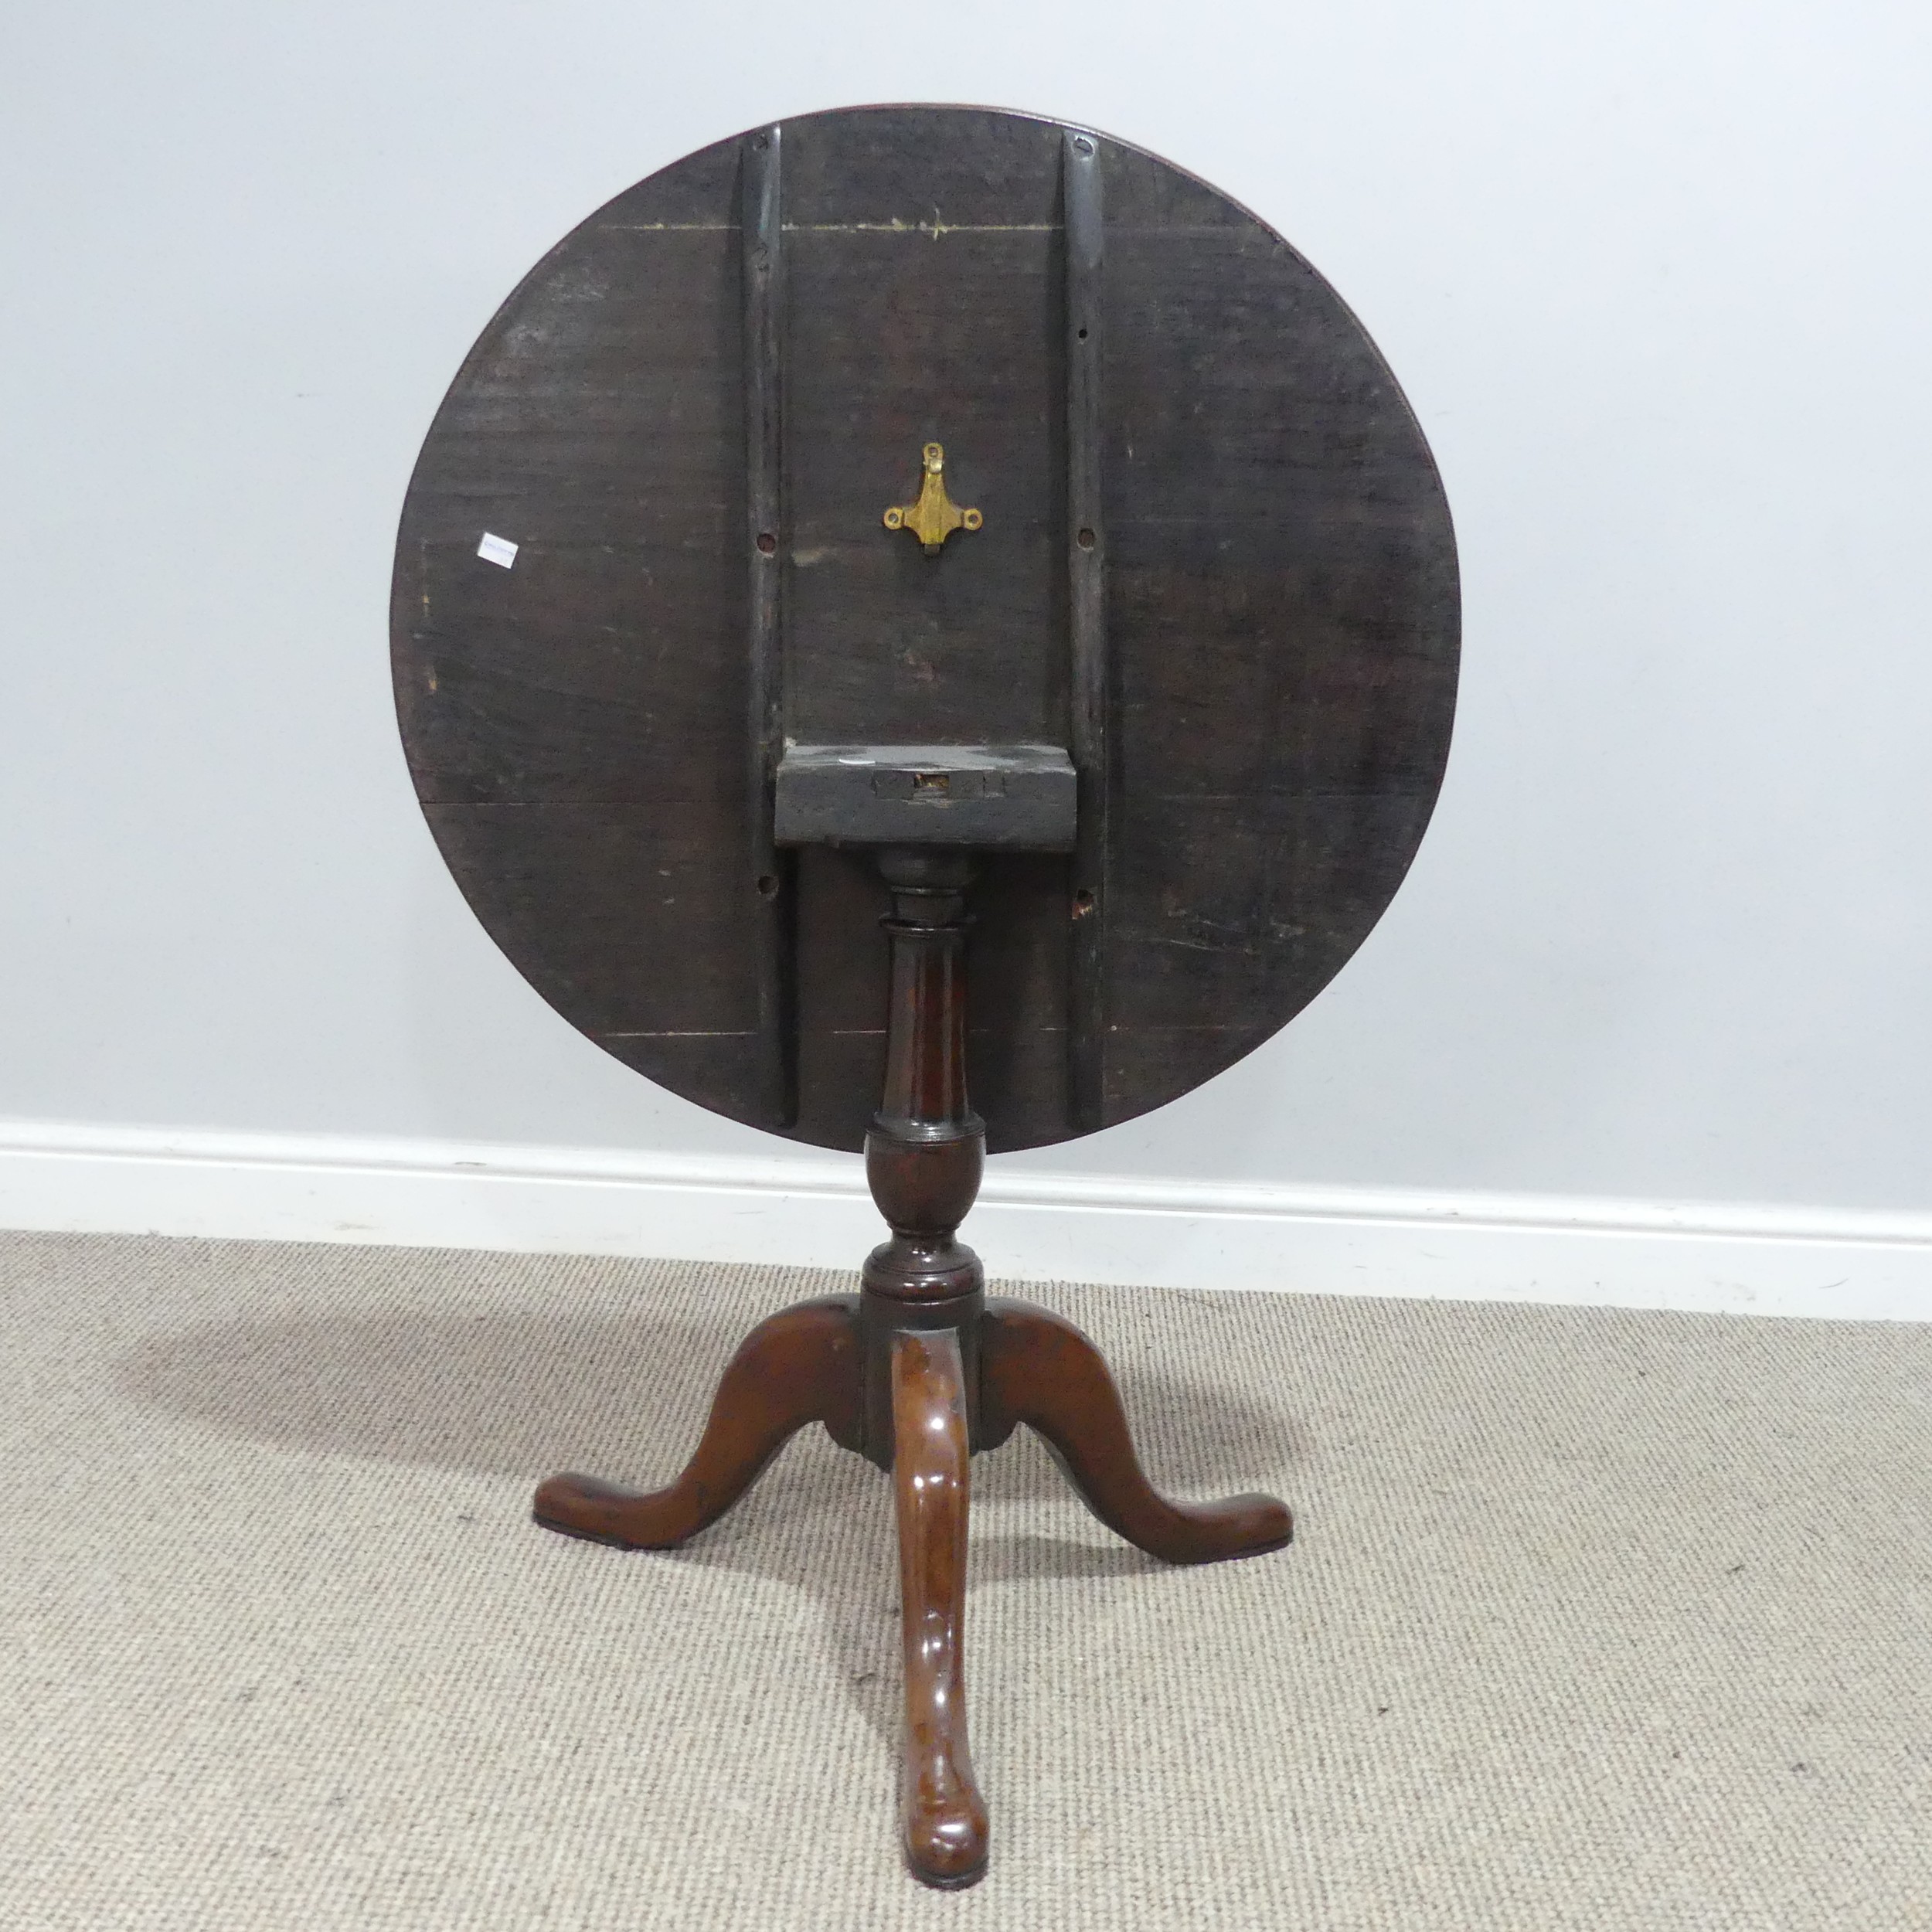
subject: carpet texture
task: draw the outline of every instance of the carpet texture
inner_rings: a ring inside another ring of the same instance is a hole
[[[627,1554],[539,1532],[526,1516],[533,1479],[559,1467],[668,1481],[692,1444],[718,1371],[745,1328],[787,1300],[850,1284],[824,1273],[447,1253],[32,1235],[0,1236],[0,1920],[10,1928],[252,1932],[548,1932],[548,1928],[1303,1927],[1361,1932],[1932,1927],[1932,1329],[1648,1313],[1069,1287],[1026,1291],[1086,1325],[1110,1355],[1155,1477],[1182,1496],[1272,1488],[1298,1510],[1298,1542],[1282,1553],[1194,1571],[1162,1568],[1087,1519],[1029,1436],[976,1463],[967,1653],[975,1752],[994,1821],[991,1876],[966,1895],[928,1894],[902,1873],[895,1835],[899,1665],[889,1485],[812,1429],[724,1522],[675,1555]]]

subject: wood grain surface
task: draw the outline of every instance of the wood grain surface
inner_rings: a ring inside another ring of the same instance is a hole
[[[485,331],[437,413],[409,491],[397,547],[392,631],[399,719],[419,795],[444,857],[486,929],[547,1001],[626,1063],[695,1101],[756,1124],[775,1124],[760,986],[777,890],[796,944],[796,1138],[856,1149],[879,1091],[886,992],[884,886],[862,852],[808,848],[772,883],[747,771],[752,706],[742,185],[748,135],[706,148],[617,196],[541,261]],[[1454,539],[1436,467],[1393,376],[1339,297],[1280,236],[1224,197],[1158,158],[1096,136],[1104,228],[1101,489],[1110,747],[1100,994],[1102,1124],[1158,1107],[1235,1061],[1291,1019],[1340,970],[1390,900],[1413,856],[1440,787],[1453,716],[1459,626]],[[1071,743],[1066,395],[1069,339],[1060,124],[992,111],[922,107],[844,111],[784,123],[781,621],[784,733],[804,743]],[[1067,857],[991,855],[975,890],[968,1080],[995,1151],[1075,1133],[1066,1067],[1070,934],[1083,912]],[[930,558],[881,514],[916,493],[923,442],[944,443],[948,489],[985,519]],[[509,570],[476,556],[486,530],[520,546]]]

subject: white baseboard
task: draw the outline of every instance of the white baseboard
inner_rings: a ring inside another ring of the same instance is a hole
[[[968,1228],[996,1278],[1659,1308],[1846,1318],[1932,1320],[1932,1215],[1182,1181],[1029,1172],[995,1162]],[[856,1157],[718,1158],[328,1137],[0,1123],[0,1226],[649,1256],[852,1267],[882,1233]]]

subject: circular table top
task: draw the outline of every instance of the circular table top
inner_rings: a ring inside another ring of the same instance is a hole
[[[1086,582],[1104,641],[1104,770],[1081,780],[1104,850],[992,852],[983,861],[969,960],[968,1078],[995,1151],[1052,1141],[1158,1107],[1233,1063],[1299,1012],[1354,953],[1401,883],[1434,808],[1451,733],[1460,628],[1455,543],[1438,472],[1394,376],[1339,296],[1281,237],[1212,188],[1141,150],[1094,135],[1097,253],[1070,264],[1066,131],[1054,121],[980,109],[906,106],[827,112],[718,142],[621,193],[560,242],[506,300],[460,370],[425,441],[403,510],[394,575],[393,655],[401,731],[423,811],[456,879],[492,938],[564,1018],[634,1069],[704,1106],[822,1146],[858,1148],[878,1096],[886,993],[883,888],[862,850],[812,844],[774,861],[753,740],[762,650],[785,740],[812,746],[1072,746],[1078,737],[1073,608]],[[881,511],[913,503],[933,441],[952,498],[981,514],[932,556]],[[773,1111],[772,934],[782,929],[796,1113]],[[1070,410],[1076,300],[1098,303],[1090,413]],[[1073,1095],[1067,1042],[1076,1022],[1095,1034],[1095,1089],[1084,1112]],[[1084,461],[1102,537],[1070,527],[1068,472]],[[745,210],[760,186],[773,258],[754,257]],[[1080,1018],[1069,991],[1084,942],[1097,977]],[[747,395],[776,396],[765,430]]]

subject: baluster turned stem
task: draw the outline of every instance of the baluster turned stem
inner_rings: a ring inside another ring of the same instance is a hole
[[[878,862],[893,893],[893,911],[884,922],[893,949],[886,1066],[881,1104],[866,1141],[866,1168],[873,1198],[893,1235],[869,1257],[863,1275],[866,1288],[895,1301],[930,1302],[975,1292],[984,1282],[978,1260],[954,1236],[977,1195],[984,1165],[985,1124],[968,1104],[964,1061],[965,1012],[963,948],[969,924],[964,903],[974,869],[970,855],[945,849],[893,849],[883,850]]]

